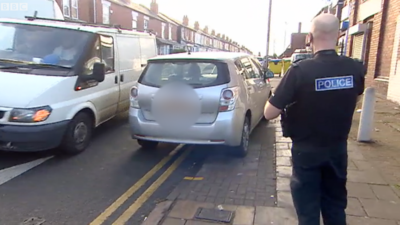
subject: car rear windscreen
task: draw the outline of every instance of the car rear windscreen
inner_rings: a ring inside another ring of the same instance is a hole
[[[221,61],[201,60],[167,60],[169,61],[161,60],[151,60],[139,79],[139,83],[149,86],[160,87],[171,82],[182,82],[192,86],[192,87],[197,88],[215,86],[231,82],[230,81],[229,72],[227,64]]]

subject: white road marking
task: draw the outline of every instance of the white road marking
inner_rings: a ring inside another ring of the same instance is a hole
[[[48,157],[39,159],[26,163],[18,165],[1,170],[0,171],[0,185],[1,185],[20,175],[41,164],[54,157],[52,156]]]

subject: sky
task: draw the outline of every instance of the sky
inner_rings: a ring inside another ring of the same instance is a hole
[[[192,26],[196,20],[199,22],[201,28],[208,26],[209,30],[215,29],[216,33],[224,34],[233,40],[248,48],[256,54],[260,53],[265,56],[266,51],[268,10],[269,0],[157,0],[159,7],[159,11],[181,21],[184,15],[188,15],[189,22]],[[311,20],[326,3],[326,0],[273,0],[272,7],[271,32],[270,41],[270,56],[274,53],[281,54],[290,43],[290,34],[297,31],[299,22],[302,22],[302,32],[308,32],[310,27]],[[151,0],[132,0],[132,2],[145,5],[149,8]]]

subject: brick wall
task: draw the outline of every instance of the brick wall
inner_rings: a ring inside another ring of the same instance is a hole
[[[388,89],[388,80],[390,73],[391,61],[396,23],[397,15],[399,15],[399,6],[400,0],[382,0],[382,11],[363,21],[357,21],[359,6],[364,1],[356,0],[349,1],[353,4],[353,9],[350,14],[350,27],[355,25],[358,23],[371,23],[371,27],[367,39],[366,38],[367,44],[365,63],[366,62],[368,70],[366,77],[366,87],[375,87],[378,93],[386,96]],[[347,55],[352,56],[352,50],[353,37],[349,35],[347,46]]]

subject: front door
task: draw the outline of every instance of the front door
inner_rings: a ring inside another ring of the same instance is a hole
[[[114,40],[112,36],[100,36],[96,42],[91,55],[87,61],[84,66],[85,70],[83,75],[87,74],[91,74],[93,69],[93,64],[97,62],[101,62],[105,63],[106,67],[106,73],[105,80],[101,82],[96,85],[88,87],[80,91],[84,92],[85,98],[94,105],[97,110],[98,122],[101,123],[115,116],[117,109],[119,98],[119,90],[118,73],[115,67],[114,48]]]

